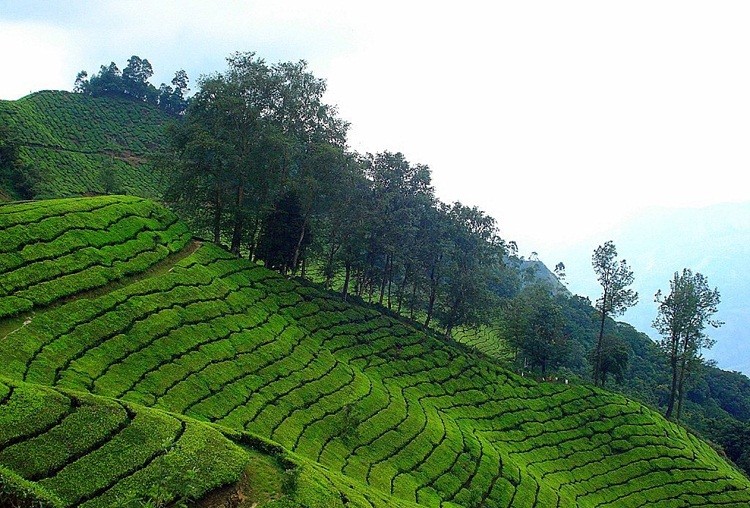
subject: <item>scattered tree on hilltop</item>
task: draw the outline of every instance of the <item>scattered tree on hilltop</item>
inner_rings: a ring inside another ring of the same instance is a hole
[[[596,248],[592,257],[592,265],[603,291],[595,306],[601,317],[599,334],[593,355],[593,378],[595,385],[603,384],[604,380],[602,367],[603,361],[603,348],[606,317],[620,315],[628,308],[636,304],[638,299],[638,293],[628,288],[633,282],[633,273],[624,259],[617,262],[617,252],[613,241],[608,241],[603,245]]]
[[[97,97],[122,97],[155,105],[167,113],[177,116],[182,114],[187,106],[188,78],[184,70],[178,71],[172,81],[173,87],[163,83],[158,90],[148,81],[154,74],[152,63],[133,54],[128,61],[126,66],[121,72],[115,62],[101,66],[98,73],[90,77],[85,70],[78,73],[75,80],[73,91]]]
[[[694,367],[704,361],[700,351],[711,348],[715,341],[709,338],[704,332],[706,325],[717,327],[723,323],[712,318],[720,301],[719,289],[710,290],[706,276],[694,272],[687,268],[680,274],[676,272],[670,282],[670,293],[664,297],[660,289],[655,296],[655,301],[658,305],[658,314],[652,325],[665,337],[658,344],[668,357],[671,369],[671,381],[669,397],[665,417],[671,418],[677,400],[676,420],[680,420],[685,389],[685,381]]]

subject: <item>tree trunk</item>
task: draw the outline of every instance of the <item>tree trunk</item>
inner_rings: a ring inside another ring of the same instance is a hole
[[[441,256],[432,264],[430,272],[430,294],[428,304],[427,315],[424,327],[429,327],[432,316],[434,309],[434,304],[436,299],[437,293],[437,264],[439,263]]]
[[[416,296],[417,289],[418,285],[417,281],[417,277],[415,277],[413,285],[411,298],[410,305],[410,320],[414,320],[415,316]]]
[[[351,263],[348,261],[346,261],[345,266],[345,279],[342,291],[344,301],[346,301],[347,297],[350,280],[351,272]]]
[[[603,307],[601,311],[602,316],[601,317],[600,331],[595,351],[594,382],[595,386],[599,386],[599,381],[601,374],[603,337],[604,333],[606,314],[605,310],[606,306],[606,292],[603,298]]]
[[[214,205],[213,230],[213,241],[216,245],[220,245],[221,241],[221,219],[223,210],[222,208],[221,197],[217,189],[216,193]]]
[[[389,259],[387,254],[382,278],[381,279],[380,290],[379,295],[379,299],[378,303],[382,306],[384,300],[386,283]]]
[[[401,283],[398,290],[397,309],[397,313],[401,313],[404,292],[408,279],[408,275],[410,271],[410,267],[407,266],[404,270],[404,275]]]
[[[330,289],[331,287],[333,276],[333,268],[334,258],[339,248],[336,244],[332,242],[330,246],[328,257],[326,263],[325,274],[326,272],[325,287]]]
[[[684,381],[686,376],[687,366],[687,358],[683,357],[681,360],[680,370],[677,391],[677,407],[676,420],[680,421],[681,417],[684,398]]]
[[[387,293],[388,309],[392,309],[392,292],[393,270],[393,255],[389,256],[390,263],[387,265],[388,269],[388,282]]]
[[[436,299],[437,289],[436,285],[431,285],[430,291],[430,295],[429,299],[428,304],[427,314],[424,326],[429,327],[432,316],[434,309],[434,304]]]
[[[248,260],[254,261],[254,257],[255,251],[257,247],[257,240],[259,232],[260,224],[260,219],[256,216],[252,221],[249,234],[248,243]]]
[[[235,217],[232,239],[230,250],[234,255],[239,255],[240,251],[244,221],[243,203],[244,199],[244,187],[241,183],[237,189]]]
[[[668,420],[672,417],[672,413],[674,410],[674,405],[675,397],[677,394],[677,354],[678,353],[674,352],[669,360],[669,362],[672,368],[672,385],[669,391],[669,401],[667,404],[667,411],[663,416]]]
[[[296,272],[301,252],[301,247],[305,237],[305,233],[307,221],[307,218],[305,218],[302,223],[301,230],[295,247],[295,251],[293,256],[292,267],[292,271]]]

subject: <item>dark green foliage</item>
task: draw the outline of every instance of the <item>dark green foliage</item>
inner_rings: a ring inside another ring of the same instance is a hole
[[[306,61],[268,64],[253,53],[235,53],[227,59],[228,68],[224,73],[203,77],[186,113],[184,122],[173,128],[170,134],[170,151],[162,160],[169,184],[166,197],[175,207],[208,210],[207,217],[198,212],[200,225],[207,225],[215,243],[220,243],[223,236],[229,239],[231,252],[238,254],[247,244],[251,259],[258,245],[258,234],[271,206],[286,191],[293,190],[300,200],[302,222],[294,236],[300,238],[291,265],[296,265],[300,257],[300,246],[307,223],[319,199],[316,192],[329,169],[327,163],[341,159],[348,124],[339,119],[335,108],[321,101],[326,88],[325,82],[308,72]]]
[[[303,251],[311,242],[309,227],[306,227],[299,200],[295,193],[287,192],[277,201],[275,206],[264,222],[257,249],[257,258],[263,260],[266,266],[284,273],[297,270],[301,258],[295,259],[295,254],[298,250]]]
[[[178,116],[184,112],[187,106],[188,78],[184,70],[178,71],[172,81],[172,86],[162,84],[158,90],[149,81],[153,74],[153,69],[149,61],[134,55],[128,61],[126,67],[121,71],[114,62],[101,66],[99,72],[89,79],[87,71],[78,72],[74,85],[74,92],[95,97],[124,98],[140,102],[145,102],[158,107],[167,114]]]

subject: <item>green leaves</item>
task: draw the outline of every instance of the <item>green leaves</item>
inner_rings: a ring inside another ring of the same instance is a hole
[[[603,289],[603,293],[596,303],[596,308],[605,315],[616,316],[622,314],[626,309],[635,305],[638,300],[638,293],[627,287],[633,283],[634,277],[632,270],[624,259],[618,261],[616,247],[611,240],[596,248],[592,257],[592,264],[598,280]]]

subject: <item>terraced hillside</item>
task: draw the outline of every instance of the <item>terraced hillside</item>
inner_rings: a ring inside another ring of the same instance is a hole
[[[642,406],[617,395],[589,387],[535,383],[498,368],[485,354],[472,353],[367,308],[351,305],[312,286],[295,282],[215,247],[183,241],[183,252],[163,258],[147,272],[71,298],[41,301],[17,308],[18,316],[0,321],[0,461],[9,483],[26,492],[35,489],[62,505],[108,506],[126,499],[143,499],[157,482],[169,477],[168,497],[201,496],[252,471],[250,456],[278,464],[278,477],[290,476],[283,501],[303,506],[465,506],[593,507],[600,506],[749,506],[750,482],[701,441]],[[0,231],[14,245],[47,247],[50,260],[57,258],[48,239],[18,238],[27,228],[18,227],[32,211],[40,224],[75,207],[97,216],[101,198],[0,206]],[[0,266],[12,266],[18,249],[0,253]],[[106,198],[112,202],[133,206],[128,198]],[[161,231],[173,228],[165,211]],[[0,286],[7,286],[7,269],[0,277]],[[144,224],[154,218],[143,212]],[[147,210],[151,203],[138,201]]]
[[[134,195],[156,197],[161,191],[161,184],[158,177],[147,164],[147,158],[162,142],[164,127],[169,118],[156,108],[148,104],[113,98],[97,98],[61,91],[40,91],[15,101],[0,101],[0,123],[5,124],[18,142],[21,161],[35,168],[41,179],[35,190],[35,197],[42,198],[76,196],[104,192],[108,184],[122,192]]]

